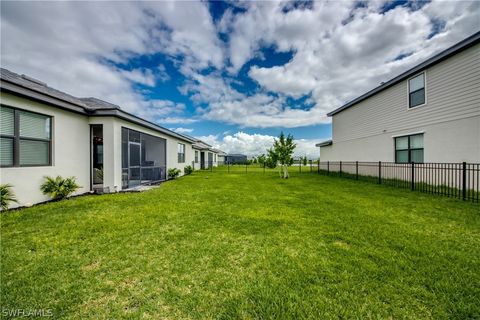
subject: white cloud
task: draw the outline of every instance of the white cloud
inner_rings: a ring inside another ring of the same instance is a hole
[[[296,127],[329,122],[325,114],[402,72],[478,30],[478,18],[480,11],[480,3],[474,1],[442,2],[434,1],[415,11],[402,5],[384,13],[380,11],[386,1],[371,1],[364,7],[356,7],[354,2],[337,1],[333,2],[314,2],[312,10],[300,9],[284,12],[285,2],[252,2],[242,3],[247,12],[235,15],[228,11],[218,25],[223,32],[229,32],[228,59],[230,64],[227,68],[233,76],[247,61],[260,54],[261,47],[272,46],[279,52],[293,51],[293,59],[282,66],[266,67],[251,66],[248,75],[257,81],[263,90],[252,95],[243,95],[233,89],[229,82],[214,73],[203,77],[202,81],[190,87],[196,99],[209,105],[203,112],[203,117],[247,127]],[[309,94],[313,105],[304,109],[294,109],[286,104],[286,97],[298,98]],[[443,23],[443,30],[430,39],[431,32]],[[395,59],[402,55],[408,55],[402,59]],[[210,81],[216,85],[207,86]]]
[[[201,136],[197,138],[227,153],[239,153],[251,156],[257,156],[262,154],[266,154],[268,149],[271,148],[276,137],[268,135],[256,134],[250,134],[243,132],[238,132],[234,134],[228,134],[221,137],[215,135]],[[319,142],[317,140],[301,139],[297,139],[295,142],[297,146],[294,153],[294,156],[306,156],[310,159],[316,159],[319,155],[319,151],[315,144]]]
[[[152,87],[156,85],[156,80],[154,75],[152,71],[148,69],[135,69],[131,70],[120,70],[120,73],[127,79],[135,83],[137,83]]]
[[[296,127],[329,122],[326,113],[478,30],[479,1],[433,1],[416,10],[401,6],[384,13],[380,11],[386,1],[369,1],[358,7],[357,3],[345,1],[313,2],[312,8],[295,8],[287,2],[235,2],[244,12],[235,14],[229,9],[215,25],[205,2],[57,2],[16,2],[2,1],[1,6],[1,48],[2,66],[19,73],[24,73],[47,82],[51,86],[77,96],[94,96],[119,105],[125,110],[161,123],[187,124],[203,119],[220,121],[245,127]],[[128,65],[130,59],[163,53],[186,78],[186,82],[180,85],[180,91],[191,96],[198,113],[192,118],[185,117],[185,105],[160,99],[147,99],[144,92],[135,88],[140,84],[152,90],[160,83],[170,79],[164,64],[151,68],[121,69],[117,64]],[[252,66],[247,75],[260,85],[260,89],[246,94],[236,89],[237,73],[251,58],[260,56],[263,47],[272,47],[279,52],[293,52],[293,58],[285,65],[269,67]],[[311,105],[303,109],[288,104],[288,97],[298,98],[308,94]],[[440,25],[444,28],[430,39],[430,33]],[[226,43],[219,39],[219,31],[228,34]],[[399,55],[409,55],[403,59],[395,60]]]
[[[163,52],[175,60],[181,70],[191,71],[210,66],[221,67],[223,59],[223,51],[219,44],[214,26],[205,3],[198,2],[181,3],[171,2],[93,2],[89,3],[75,2],[16,2],[2,1],[1,6],[1,48],[2,66],[18,73],[24,73],[44,81],[50,86],[79,97],[94,96],[118,105],[127,111],[159,121],[171,111],[176,117],[166,117],[168,121],[190,121],[182,120],[178,111],[183,108],[178,104],[169,105],[163,100],[149,99],[144,96],[144,92],[136,90],[134,85],[139,84],[154,88],[157,81],[165,81],[170,78],[162,64],[156,70],[140,69],[127,70],[119,68],[110,62],[126,64],[131,58]]]
[[[179,128],[171,128],[170,130],[183,134],[188,134],[193,132],[193,129],[191,128],[177,127]]]

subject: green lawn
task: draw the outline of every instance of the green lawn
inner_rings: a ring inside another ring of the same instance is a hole
[[[1,214],[1,309],[52,309],[55,318],[236,319],[251,319],[408,318],[480,318],[480,205],[369,183],[295,172],[290,180],[281,180],[273,172],[239,173],[200,172],[162,185],[149,192],[82,197]]]

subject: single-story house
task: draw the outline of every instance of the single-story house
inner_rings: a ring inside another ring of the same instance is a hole
[[[225,157],[225,162],[229,164],[245,164],[247,161],[247,156],[242,154],[227,154]]]
[[[193,165],[194,169],[207,169],[213,166],[214,167],[218,166],[218,155],[221,151],[216,149],[212,146],[208,144],[203,141],[193,138],[191,139],[196,139],[192,146],[194,150],[194,163]]]
[[[480,163],[480,31],[449,48],[335,110],[327,114],[332,118],[332,139],[315,145],[320,148],[320,161],[375,161],[405,163],[442,162],[463,162]]]
[[[227,154],[223,151],[216,149],[215,150],[217,153],[217,164],[220,165],[224,165],[225,163],[225,158]]]
[[[48,199],[39,189],[45,176],[75,176],[80,187],[78,194],[94,191],[105,192],[116,192],[143,184],[151,184],[166,180],[168,168],[182,169],[194,161],[193,145],[197,141],[172,131],[122,110],[119,106],[94,98],[78,98],[50,87],[45,83],[24,75],[20,75],[5,69],[1,69],[0,82],[0,100],[1,135],[0,146],[1,184],[13,184],[13,190],[21,206],[42,202]]]

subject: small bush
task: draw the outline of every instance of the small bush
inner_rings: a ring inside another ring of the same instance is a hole
[[[193,170],[192,166],[188,165],[189,166],[185,166],[184,170],[184,174],[187,175],[191,174],[194,170]]]
[[[170,179],[174,179],[178,177],[181,171],[182,170],[180,170],[176,168],[172,168],[168,169],[168,176]]]
[[[276,168],[277,164],[276,160],[270,157],[267,157],[265,161],[266,168],[267,167],[269,168],[272,169]]]
[[[43,194],[48,195],[54,200],[58,200],[66,198],[81,187],[76,183],[76,178],[74,177],[65,178],[65,179],[60,176],[53,178],[46,175],[45,181],[40,188]]]
[[[18,203],[18,202],[12,190],[12,185],[8,184],[0,184],[0,206],[1,210],[7,210],[11,202],[13,202]]]

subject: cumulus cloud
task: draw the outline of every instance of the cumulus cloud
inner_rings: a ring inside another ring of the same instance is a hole
[[[221,23],[222,29],[231,31],[228,51],[230,64],[228,69],[233,75],[248,61],[257,55],[262,47],[273,46],[279,52],[293,52],[293,58],[285,65],[269,67],[252,66],[248,73],[264,90],[262,97],[269,93],[271,99],[259,99],[255,97],[230,98],[223,96],[221,100],[211,101],[207,117],[247,126],[252,123],[259,127],[281,126],[290,127],[322,123],[328,121],[325,114],[429,57],[478,30],[479,2],[442,2],[434,1],[423,6],[399,6],[385,12],[381,11],[386,1],[372,1],[358,7],[354,2],[337,1],[333,2],[314,2],[310,8],[295,9],[280,2],[250,2],[245,5],[246,11],[238,15],[226,14]],[[293,109],[285,103],[285,97],[299,98],[307,95],[311,97],[314,106],[301,109]]]
[[[227,9],[221,18],[214,21],[205,2],[48,2],[1,1],[1,45],[2,66],[44,80],[51,86],[78,96],[94,96],[119,105],[126,110],[160,123],[190,124],[201,119],[220,121],[245,127],[297,127],[329,122],[326,113],[477,31],[480,1],[436,1],[400,5],[385,11],[385,5],[392,2],[379,0],[359,3],[346,1],[314,2],[303,5],[273,1],[240,1],[232,4],[242,10]],[[236,84],[241,80],[237,73],[253,58],[261,56],[265,47],[293,54],[289,62],[277,66],[249,65],[246,75],[259,86],[250,92],[243,92]],[[163,83],[175,80],[180,92],[191,99],[196,114],[193,118],[185,116],[186,106],[173,101],[169,103],[153,94]],[[183,79],[171,79],[163,63],[150,68],[132,67],[129,63],[137,58],[148,58],[158,54],[171,62]],[[308,98],[308,105],[291,105],[291,99]]]
[[[243,132],[238,132],[234,134],[228,134],[223,136],[211,135],[197,137],[201,140],[227,153],[240,153],[249,156],[257,156],[262,154],[266,154],[267,150],[272,147],[275,137],[274,136],[258,134],[250,134]],[[317,141],[306,139],[294,140],[297,146],[294,153],[294,156],[306,156],[310,159],[316,159],[319,155],[319,150],[314,146]]]
[[[223,56],[222,48],[218,46],[217,35],[206,5],[200,2],[188,3],[166,2],[159,3],[145,2],[48,2],[18,2],[2,1],[1,6],[1,45],[2,66],[18,73],[24,73],[46,82],[51,86],[79,97],[94,96],[121,106],[125,110],[155,121],[161,121],[171,110],[177,119],[170,117],[168,121],[184,121],[178,116],[179,105],[173,102],[174,106],[162,100],[148,99],[142,91],[135,89],[135,85],[154,87],[157,81],[165,81],[170,78],[162,64],[156,69],[131,69],[118,67],[126,65],[133,58],[160,53],[171,55],[173,59],[181,56],[180,68],[190,72],[209,66],[221,67]]]
[[[193,129],[191,128],[177,127],[179,128],[171,128],[170,130],[174,131],[178,133],[184,134],[188,134],[193,132]]]

